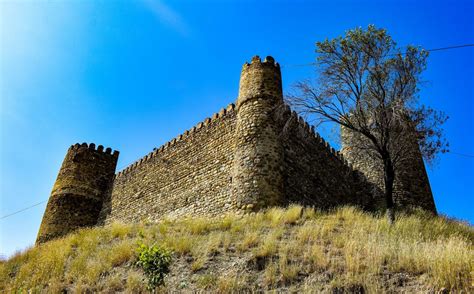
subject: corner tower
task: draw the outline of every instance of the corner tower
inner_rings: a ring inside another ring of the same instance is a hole
[[[76,144],[70,147],[63,162],[50,196],[42,221],[38,234],[36,242],[38,244],[65,235],[78,228],[96,225],[103,200],[111,191],[119,152],[107,148],[104,153],[104,147],[99,145],[97,150],[92,142],[89,146],[84,142],[82,145]]]
[[[404,133],[399,143],[405,144],[407,151],[403,152],[403,159],[398,162],[395,167],[397,171],[395,176],[393,194],[393,199],[396,206],[401,209],[408,209],[417,207],[435,213],[437,213],[428,177],[425,166],[419,146],[414,136],[415,129],[407,126],[407,130],[412,129],[412,131]],[[376,191],[373,191],[375,207],[381,208],[385,207],[384,195],[383,164],[380,159],[367,151],[360,148],[366,145],[367,139],[359,134],[343,127],[341,129],[341,137],[342,147],[341,152],[346,159],[353,164],[354,168],[362,172],[366,177],[368,181],[374,184]]]
[[[249,210],[256,210],[263,207],[280,203],[283,198],[283,178],[282,174],[283,158],[283,147],[279,138],[279,133],[274,118],[274,112],[283,102],[281,74],[279,65],[270,55],[262,62],[259,57],[255,55],[250,64],[246,63],[243,66],[240,79],[239,94],[237,101],[237,120],[235,142],[235,148],[232,189],[232,193],[237,200],[237,207]]]

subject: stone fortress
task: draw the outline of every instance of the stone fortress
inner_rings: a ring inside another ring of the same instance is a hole
[[[126,222],[157,221],[164,217],[203,216],[214,216],[230,212],[245,213],[273,206],[282,206],[294,203],[324,209],[346,204],[356,205],[369,210],[383,209],[382,176],[376,163],[372,160],[355,156],[351,144],[352,136],[342,131],[342,152],[336,151],[307,123],[284,103],[280,67],[271,56],[262,61],[256,55],[251,62],[243,64],[237,101],[155,150],[119,172],[115,173],[119,152],[92,144],[76,144],[70,147],[63,162],[46,208],[36,242],[41,243],[56,237],[62,236],[78,228],[108,224],[115,221]],[[416,143],[413,147],[416,152],[410,163],[399,168],[399,176],[395,182],[395,202],[400,207],[416,206],[437,213],[424,164]]]

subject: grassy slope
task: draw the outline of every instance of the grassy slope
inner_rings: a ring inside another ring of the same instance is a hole
[[[433,218],[420,213],[410,216],[401,216],[391,228],[384,219],[363,213],[356,209],[347,207],[328,213],[293,206],[287,209],[272,209],[265,212],[245,216],[231,215],[221,218],[166,221],[156,224],[126,225],[116,224],[103,228],[84,229],[66,237],[19,253],[0,264],[0,292],[9,292],[32,289],[38,292],[59,292],[66,289],[75,292],[93,291],[110,292],[122,291],[135,293],[146,291],[143,273],[135,266],[137,242],[141,241],[147,244],[157,243],[174,251],[171,273],[166,280],[164,291],[176,290],[189,291],[203,290],[217,292],[268,290],[318,292],[352,292],[362,289],[371,292],[398,292],[402,290],[410,292],[437,290],[442,288],[473,291],[474,231],[470,226],[438,217]]]

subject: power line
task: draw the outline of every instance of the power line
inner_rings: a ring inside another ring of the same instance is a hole
[[[457,45],[445,47],[435,48],[427,50],[426,51],[430,52],[448,50],[461,48],[470,47],[474,47],[474,44],[465,44],[461,45]],[[4,219],[22,212],[37,206],[46,202],[47,202],[47,200],[43,200],[43,201],[37,203],[19,210],[9,214],[0,217],[0,220]],[[316,64],[317,63],[310,63],[306,64],[302,64],[286,65],[283,67],[297,67],[312,66]],[[448,154],[453,154],[466,157],[473,158],[474,158],[474,155],[467,154],[454,152],[448,152]],[[120,168],[117,170],[120,170],[130,165],[131,163],[124,165]]]
[[[424,51],[432,52],[439,51],[456,49],[468,47],[474,47],[474,44],[465,44],[461,45],[456,45],[445,47],[435,48],[426,50]],[[281,66],[286,68],[291,67],[300,67],[313,66],[318,64],[315,62],[311,62],[313,63],[299,64],[292,64]]]
[[[0,216],[0,220],[4,219],[22,212],[37,206],[44,203],[48,201],[49,200],[44,200],[42,201],[27,207],[23,208],[19,210],[3,216],[1,218]],[[119,171],[124,168],[127,167],[135,161],[133,161],[127,164],[122,165],[121,167],[117,169]]]
[[[32,205],[19,210],[9,214],[5,215],[1,217],[0,218],[0,219],[4,219],[6,218],[14,215],[29,209],[44,203],[48,200],[44,200],[42,201]]]
[[[474,44],[466,44],[462,45],[458,45],[445,47],[438,48],[427,50],[425,50],[431,52],[438,51],[447,50],[460,48],[469,47],[470,47],[474,46]]]
[[[472,158],[474,158],[474,155],[460,153],[454,152],[452,152],[450,151],[446,153],[450,154],[449,153],[461,156]]]
[[[43,200],[43,201],[37,203],[19,210],[9,214],[0,217],[0,220],[17,214],[32,208],[41,204],[47,202],[47,200]],[[450,151],[446,153],[443,154],[452,154],[456,155],[470,158],[474,158],[474,155],[462,153],[459,153]]]
[[[23,208],[19,210],[3,216],[1,218],[0,216],[0,220],[4,219],[22,212],[37,206],[44,203],[48,201],[49,200],[44,200],[42,201],[27,207]],[[134,162],[136,161],[133,161],[127,164],[121,165],[123,166],[117,169],[119,171],[124,168],[128,166]]]

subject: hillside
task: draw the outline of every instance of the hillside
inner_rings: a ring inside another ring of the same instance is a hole
[[[175,290],[185,292],[204,290],[211,292],[245,292],[263,290],[342,293],[347,292],[422,292],[454,290],[473,291],[474,231],[471,226],[440,217],[431,217],[422,213],[400,216],[394,226],[389,226],[384,218],[371,215],[350,207],[346,207],[326,213],[296,206],[285,209],[274,209],[250,215],[229,215],[223,218],[168,220],[158,223],[146,223],[138,225],[116,224],[102,228],[83,229],[62,239],[52,241],[17,254],[0,264],[0,292],[74,292],[146,292],[146,278],[141,268],[136,265],[138,244],[157,244],[172,251],[172,261],[169,274],[160,290],[164,292]]]

